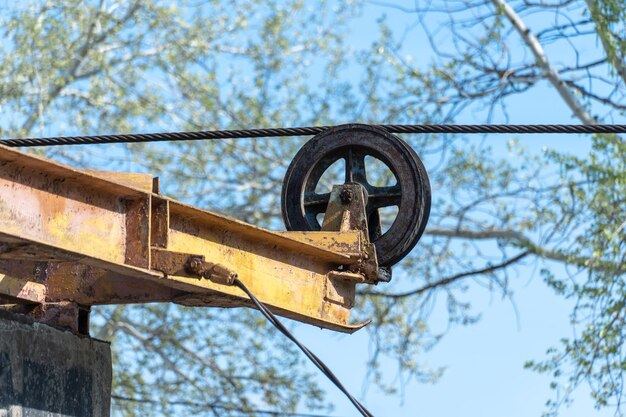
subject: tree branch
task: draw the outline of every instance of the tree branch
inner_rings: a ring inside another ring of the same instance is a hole
[[[525,249],[530,253],[539,257],[569,264],[582,268],[588,268],[616,274],[621,274],[626,272],[626,266],[609,261],[580,256],[576,256],[542,246],[533,242],[530,238],[518,231],[507,229],[495,229],[477,230],[450,228],[443,228],[434,227],[426,229],[425,234],[433,236],[478,240],[487,240],[491,239],[507,241],[511,245]]]
[[[87,32],[84,36],[85,39],[83,43],[78,49],[75,57],[61,78],[61,82],[51,88],[46,96],[42,98],[38,106],[42,108],[48,107],[61,93],[64,89],[74,81],[78,71],[90,51],[97,45],[105,41],[108,37],[125,23],[132,18],[134,14],[138,11],[140,6],[138,2],[134,2],[123,17],[115,22],[110,28],[94,38],[95,30],[100,9],[100,7],[95,14],[91,21]],[[40,112],[36,111],[31,113],[22,126],[22,130],[23,134],[28,134],[40,116]]]
[[[121,396],[123,395],[112,394],[111,398],[118,401],[122,401],[155,404],[161,404],[165,403],[169,405],[190,406],[190,407],[201,408],[217,409],[225,411],[233,411],[243,413],[250,413],[280,417],[329,417],[325,415],[313,414],[293,413],[269,410],[263,410],[233,406],[217,402],[205,403],[201,403],[183,400],[179,401],[171,401],[155,400],[148,398],[140,398]]]
[[[524,42],[534,55],[537,65],[544,71],[547,78],[577,118],[585,124],[589,125],[598,123],[596,119],[591,115],[579,101],[572,91],[562,79],[560,74],[556,68],[552,66],[541,44],[535,35],[533,35],[522,19],[508,3],[504,0],[491,0],[498,10],[502,12],[522,38]]]
[[[596,26],[596,32],[602,44],[604,50],[609,61],[613,66],[622,80],[626,83],[626,64],[624,61],[624,57],[617,53],[612,57],[610,51],[611,49],[610,44],[610,40],[606,33],[601,30],[598,19],[600,17],[592,0],[585,0],[593,20]]]
[[[614,108],[620,110],[626,110],[626,105],[621,104],[614,102],[608,98],[602,97],[596,94],[595,94],[581,86],[572,81],[567,81],[566,83],[573,88],[578,91],[583,95],[589,97],[606,105]]]
[[[464,272],[430,283],[411,291],[401,293],[389,294],[381,292],[360,292],[360,294],[382,297],[393,298],[395,299],[418,295],[424,292],[438,287],[447,285],[463,278],[490,273],[507,267],[519,261],[529,255],[531,252],[527,250],[499,264],[494,265],[490,265],[484,268],[477,270]]]

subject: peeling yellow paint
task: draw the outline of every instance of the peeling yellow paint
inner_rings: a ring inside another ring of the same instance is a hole
[[[46,290],[44,284],[37,283],[14,277],[8,275],[0,274],[0,294],[4,294],[23,300],[38,303],[44,302]]]

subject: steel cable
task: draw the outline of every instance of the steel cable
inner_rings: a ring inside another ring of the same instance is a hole
[[[315,127],[269,128],[255,129],[194,131],[155,133],[56,137],[26,138],[5,139],[0,140],[0,144],[11,147],[29,147],[86,144],[135,143],[167,141],[186,141],[249,138],[306,136],[315,135],[328,129],[333,126],[317,126]],[[555,125],[541,124],[505,125],[501,124],[489,125],[374,125],[393,133],[418,134],[539,134],[543,133],[552,134],[558,133],[565,134],[593,134],[626,133],[626,125]]]
[[[236,278],[232,283],[246,293],[250,299],[256,306],[271,324],[275,326],[278,330],[295,344],[322,372],[331,382],[341,390],[357,409],[363,417],[374,417],[357,399],[353,397],[329,368],[316,355],[311,352],[294,337],[289,331],[274,315],[267,307],[256,298],[240,280]]]

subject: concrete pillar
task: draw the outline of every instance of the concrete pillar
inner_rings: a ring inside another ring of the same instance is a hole
[[[80,336],[35,322],[27,317],[0,311],[0,417],[108,417],[110,412],[111,381],[112,377],[110,344],[84,336]]]

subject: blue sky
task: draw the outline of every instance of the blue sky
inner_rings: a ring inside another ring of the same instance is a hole
[[[440,381],[433,385],[414,383],[407,385],[403,398],[382,395],[372,386],[363,398],[367,407],[378,417],[391,416],[474,416],[478,417],[499,416],[540,416],[544,410],[544,403],[550,394],[547,377],[522,369],[526,360],[542,357],[548,345],[557,343],[559,338],[571,334],[568,321],[569,303],[553,295],[538,278],[520,275],[519,281],[514,283],[517,314],[510,301],[491,297],[484,291],[474,290],[473,302],[484,312],[481,321],[476,325],[454,329],[431,351],[425,354],[427,361],[433,365],[444,365],[447,369]],[[296,334],[327,363],[352,391],[360,393],[368,344],[366,332],[349,336],[337,336],[327,332],[300,325]],[[563,410],[561,416],[610,416],[610,411],[596,412],[585,391],[581,390],[575,396],[576,400],[572,407]],[[354,409],[331,385],[320,378],[336,408],[332,415],[341,416],[356,415]]]
[[[521,417],[540,416],[546,409],[544,404],[552,395],[549,378],[524,369],[524,362],[533,359],[543,359],[546,349],[558,344],[560,338],[573,335],[569,319],[572,303],[557,296],[544,284],[535,268],[521,267],[511,284],[514,300],[503,299],[480,288],[470,290],[472,302],[483,317],[476,325],[453,328],[436,347],[419,358],[434,367],[445,366],[446,370],[439,382],[432,385],[413,382],[404,387],[404,396],[389,396],[379,392],[373,385],[363,394],[363,381],[368,353],[368,338],[365,331],[348,336],[341,335],[298,324],[296,334],[331,367],[350,390],[358,395],[377,417],[402,416],[440,417],[445,416],[486,417]],[[509,101],[510,123],[577,123],[555,92],[545,84]],[[372,25],[383,10],[387,15],[387,22],[398,31],[411,24],[413,16],[371,3],[352,32],[354,46],[364,46],[369,44]],[[561,135],[533,135],[521,137],[521,141],[530,153],[540,153],[547,148],[584,155],[590,147],[590,137]],[[595,410],[586,387],[582,387],[573,395],[574,403],[560,412],[562,417],[613,416],[610,410]],[[336,408],[332,416],[355,416],[358,412],[324,377],[318,377]],[[507,153],[506,143],[510,136],[493,135],[485,138],[484,143],[493,147],[495,156],[508,159],[514,164],[518,157]],[[416,29],[405,53],[414,55],[425,38]],[[476,123],[471,112],[457,121],[461,123]],[[388,375],[395,375],[395,364],[389,362]],[[563,274],[563,267],[553,263],[553,271]],[[434,314],[432,321],[445,320],[443,314]],[[588,52],[595,52],[595,45],[588,45]],[[554,50],[552,55],[558,60],[559,52]],[[397,2],[410,6],[413,2]]]

